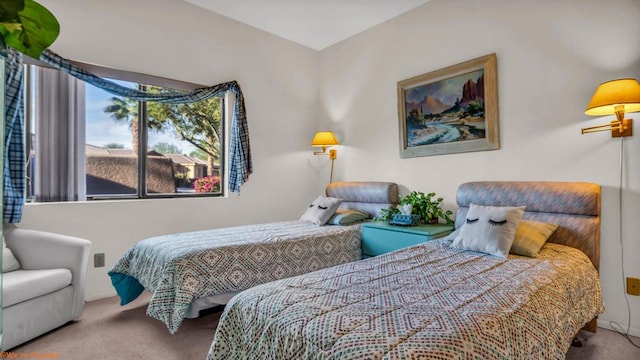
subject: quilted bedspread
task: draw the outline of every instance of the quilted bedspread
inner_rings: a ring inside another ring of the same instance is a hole
[[[135,299],[145,288],[153,293],[147,311],[148,315],[164,322],[172,334],[177,331],[193,299],[236,291],[282,278],[289,277],[360,259],[361,255],[360,226],[319,226],[299,221],[287,221],[174,234],[145,239],[134,246],[116,263],[109,273],[123,305]]]
[[[549,243],[545,245],[538,259],[513,256],[506,259],[450,248],[447,240],[436,240],[388,254],[258,286],[236,295],[228,304],[221,318],[207,359],[506,359],[564,359],[572,339],[582,326],[604,310],[598,274],[588,258],[577,249]]]

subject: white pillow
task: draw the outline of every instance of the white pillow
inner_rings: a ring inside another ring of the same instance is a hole
[[[462,227],[462,226],[460,227],[449,234],[441,239],[441,240],[446,241],[452,241],[460,234]]]
[[[20,264],[10,249],[6,245],[3,236],[2,241],[3,253],[2,268],[2,272],[4,273],[20,269]]]
[[[482,206],[470,204],[469,210],[466,216],[465,222],[458,235],[453,241],[451,246],[456,248],[481,252],[505,258],[507,257],[515,237],[516,231],[524,213],[525,207],[504,207]]]
[[[336,211],[342,202],[342,199],[322,196],[320,196],[313,201],[313,202],[305,212],[300,219],[302,221],[310,222],[315,224],[319,226],[325,225],[331,217]]]

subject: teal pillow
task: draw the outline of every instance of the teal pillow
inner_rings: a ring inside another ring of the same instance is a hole
[[[363,221],[369,218],[371,216],[367,213],[362,212],[355,210],[343,210],[341,209],[336,211],[336,212],[329,220],[326,224],[335,225],[348,225]]]

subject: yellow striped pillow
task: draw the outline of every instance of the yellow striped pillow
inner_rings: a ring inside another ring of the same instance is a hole
[[[554,224],[545,223],[527,220],[522,219],[520,222],[516,232],[514,241],[509,252],[514,254],[531,257],[537,257],[539,252],[542,247],[557,228],[558,226]]]

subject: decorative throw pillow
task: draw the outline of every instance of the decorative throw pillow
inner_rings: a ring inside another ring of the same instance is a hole
[[[471,204],[464,224],[461,228],[459,235],[455,238],[451,245],[456,248],[481,252],[501,257],[506,258],[513,243],[518,225],[523,216],[525,207],[504,207],[482,206]]]
[[[299,220],[313,223],[319,226],[325,225],[327,222],[336,211],[341,203],[342,203],[342,199],[329,197],[318,196],[309,207],[302,216]]]
[[[460,233],[462,229],[462,226],[460,227],[441,239],[441,240],[446,241],[453,241]]]
[[[537,257],[540,250],[545,243],[558,227],[558,225],[533,221],[527,220],[521,220],[516,232],[514,241],[510,249],[510,253],[524,256]]]
[[[360,222],[366,220],[371,216],[369,214],[356,210],[340,209],[335,212],[335,214],[328,220],[327,224],[336,225],[348,225]]]
[[[6,245],[3,236],[2,241],[3,254],[2,271],[4,273],[20,269],[20,264],[10,249]]]

